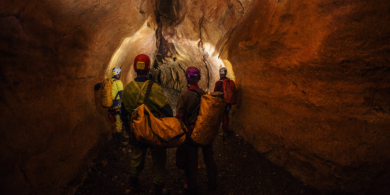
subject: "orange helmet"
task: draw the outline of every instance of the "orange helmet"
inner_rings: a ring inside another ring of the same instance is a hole
[[[143,54],[139,54],[141,55],[136,56],[134,60],[134,69],[136,72],[139,71],[149,71],[150,69],[150,59],[147,55]]]

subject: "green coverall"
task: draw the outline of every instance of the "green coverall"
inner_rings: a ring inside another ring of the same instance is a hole
[[[130,169],[130,177],[134,178],[138,178],[144,167],[145,161],[145,157],[148,147],[150,148],[152,157],[153,165],[153,183],[157,185],[162,185],[165,183],[166,169],[166,148],[156,148],[151,146],[141,147],[138,145],[133,145],[133,148],[131,156]],[[145,77],[136,77],[135,82],[130,82],[125,88],[123,92],[122,101],[122,105],[124,112],[122,112],[122,119],[126,118],[129,120],[134,109],[143,104],[144,100],[144,96],[146,93],[147,87],[149,83],[146,84],[142,90],[142,94],[137,102],[136,101],[139,91],[135,84],[136,83],[140,89],[146,81],[147,82]],[[151,112],[157,112],[166,116],[172,116],[172,110],[160,86],[154,83],[149,94],[149,101],[147,101],[146,105]]]

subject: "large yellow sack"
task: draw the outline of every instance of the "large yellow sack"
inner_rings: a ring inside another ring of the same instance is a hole
[[[107,78],[109,79],[105,79],[101,84],[101,96],[102,106],[106,108],[108,108],[112,106],[113,104],[112,94],[112,90],[113,82],[111,78]]]
[[[174,117],[166,117],[159,119],[153,116],[149,109],[143,104],[133,111],[131,126],[133,132],[137,140],[151,145],[157,147],[161,147],[168,148],[177,147],[183,144],[185,140],[186,136],[187,130],[184,124]]]
[[[197,144],[204,146],[213,143],[215,138],[218,133],[219,128],[224,110],[225,110],[226,106],[225,100],[219,97],[215,97],[209,94],[201,96],[201,102],[199,114],[196,122],[195,127],[191,135],[191,140]]]

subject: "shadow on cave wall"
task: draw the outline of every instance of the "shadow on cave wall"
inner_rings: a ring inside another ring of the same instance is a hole
[[[0,12],[1,37],[0,52],[0,84],[2,89],[0,93],[0,106],[3,111],[0,117],[2,128],[0,139],[1,156],[0,161],[1,182],[0,191],[5,194],[62,194],[73,190],[74,184],[73,178],[83,179],[76,176],[85,173],[84,167],[96,151],[96,140],[105,138],[99,135],[105,134],[105,130],[108,126],[102,118],[101,114],[95,111],[101,108],[93,108],[89,106],[93,91],[93,82],[104,75],[95,75],[92,69],[89,52],[93,43],[92,39],[95,32],[87,25],[81,25],[77,13],[62,14],[64,9],[54,2],[26,2],[6,2],[4,7],[11,8]]]

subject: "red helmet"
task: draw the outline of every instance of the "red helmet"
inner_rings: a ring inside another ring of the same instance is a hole
[[[134,60],[134,70],[137,71],[149,71],[150,69],[150,59],[147,55],[143,54],[139,54],[141,55],[136,56]]]

